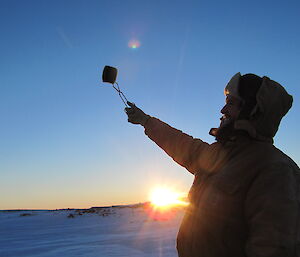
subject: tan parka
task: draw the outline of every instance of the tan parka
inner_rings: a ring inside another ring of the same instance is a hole
[[[189,193],[190,204],[183,219],[178,233],[177,242],[178,256],[183,257],[292,257],[300,256],[299,231],[300,227],[299,197],[300,176],[299,168],[292,160],[273,145],[273,138],[277,131],[280,121],[292,105],[292,97],[286,92],[282,86],[266,77],[263,77],[263,82],[257,94],[257,105],[249,120],[239,120],[234,124],[237,131],[236,136],[224,144],[218,142],[209,144],[185,134],[178,130],[155,118],[150,118],[145,125],[145,133],[151,139],[178,163],[194,175],[194,181]]]

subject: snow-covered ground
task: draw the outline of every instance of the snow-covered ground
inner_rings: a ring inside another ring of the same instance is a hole
[[[112,256],[117,257],[172,257],[177,256],[176,249],[176,236],[183,213],[183,209],[175,209],[169,212],[169,217],[159,215],[155,215],[147,208],[143,205],[138,207],[134,206],[91,209],[87,210],[68,210],[46,211],[0,211],[0,257],[32,257],[36,256],[43,257],[75,257],[79,256],[86,257],[108,257]]]

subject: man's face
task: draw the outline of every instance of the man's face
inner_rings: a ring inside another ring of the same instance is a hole
[[[238,117],[241,109],[241,101],[237,98],[233,96],[229,95],[227,96],[226,97],[226,102],[225,106],[221,109],[221,113],[224,115],[221,118],[220,128],[225,126],[230,123],[235,121]]]

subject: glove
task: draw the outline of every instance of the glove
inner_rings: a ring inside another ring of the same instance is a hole
[[[144,126],[150,117],[149,115],[145,114],[142,110],[135,106],[135,104],[128,101],[127,100],[127,104],[131,107],[127,107],[126,106],[125,111],[128,117],[128,122],[135,124],[139,124],[143,126]]]

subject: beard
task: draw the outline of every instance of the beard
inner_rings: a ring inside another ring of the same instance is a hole
[[[234,124],[235,120],[230,118],[225,118],[224,116],[220,118],[221,122],[220,123],[219,128],[216,129],[215,134],[216,141],[223,143],[224,143],[230,139],[233,136],[234,132]]]

